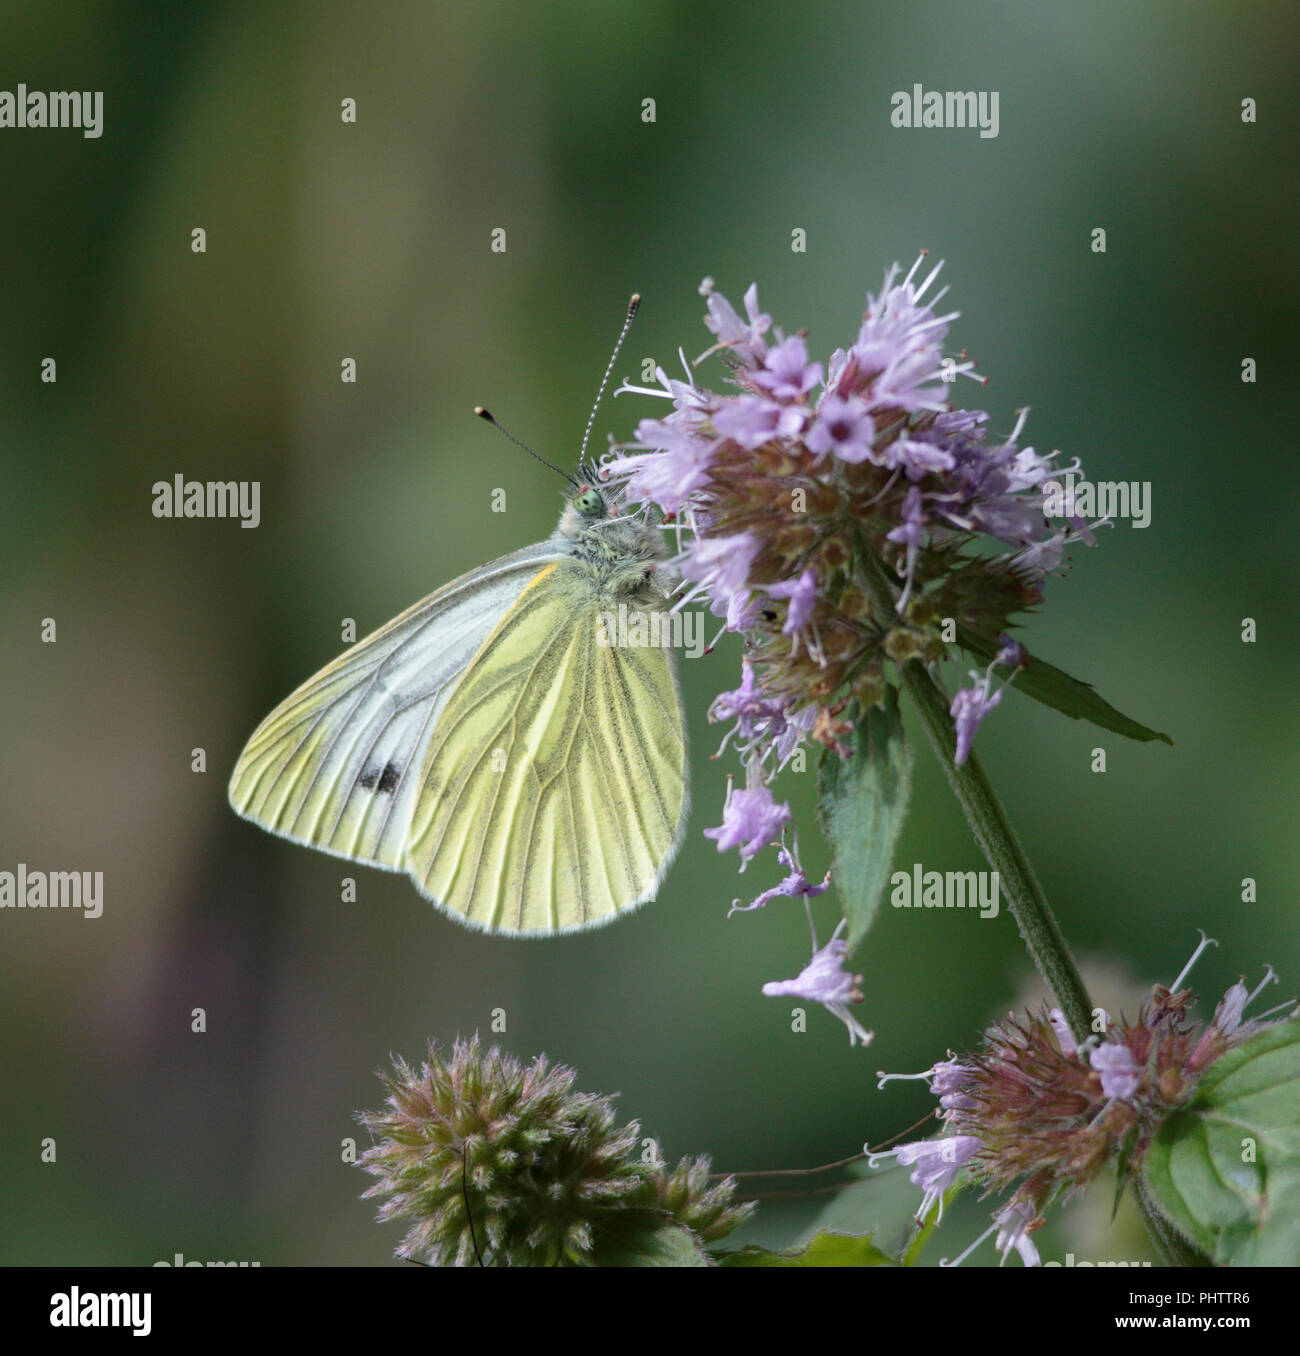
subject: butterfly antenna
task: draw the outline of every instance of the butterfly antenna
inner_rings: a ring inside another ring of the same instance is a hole
[[[623,343],[640,306],[641,300],[640,294],[633,294],[629,301],[625,320],[604,375],[584,433],[580,454],[579,463],[582,468],[586,466],[586,451],[596,415],[600,405],[605,389]]]
[[[476,406],[474,411],[476,415],[493,425],[511,441],[526,451],[545,466],[554,471],[575,487],[579,484],[574,477],[551,463],[537,453],[530,447],[505,429],[487,409],[481,406]]]

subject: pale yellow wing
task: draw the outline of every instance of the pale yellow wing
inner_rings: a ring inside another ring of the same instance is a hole
[[[546,934],[598,926],[652,897],[680,842],[686,807],[685,737],[671,649],[606,647],[598,644],[599,604],[589,571],[578,560],[551,563],[525,589],[485,643],[441,711],[429,746],[404,860],[421,893],[470,924],[491,932]]]
[[[452,581],[349,649],[292,693],[257,728],[240,756],[229,785],[230,804],[242,815],[283,836],[330,853],[391,870],[404,870],[403,850],[429,739],[450,692],[490,632],[532,578],[558,555],[554,543],[543,542],[509,555]]]

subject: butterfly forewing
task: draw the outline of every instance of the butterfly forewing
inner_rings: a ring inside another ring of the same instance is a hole
[[[595,926],[652,897],[679,841],[686,801],[684,729],[670,650],[599,645],[600,598],[588,567],[566,558],[547,565],[517,599],[482,646],[437,716],[422,772],[404,860],[422,893],[477,927],[500,932],[557,932]]]
[[[558,556],[554,543],[544,541],[453,581],[358,643],[296,690],[261,723],[244,749],[230,781],[230,800],[240,814],[285,837],[358,861],[390,869],[404,868],[404,848],[427,745],[452,689],[497,622],[537,573]]]

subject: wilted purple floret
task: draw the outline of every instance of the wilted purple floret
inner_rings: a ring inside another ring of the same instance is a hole
[[[1028,1228],[1034,1221],[1035,1213],[1031,1207],[1024,1202],[1014,1200],[995,1217],[998,1230],[994,1245],[1004,1261],[1014,1246],[1025,1266],[1038,1266],[1042,1262],[1037,1249],[1028,1236]]]
[[[1052,1008],[1048,1014],[1048,1019],[1059,1044],[1062,1054],[1069,1056],[1075,1056],[1078,1048],[1077,1043],[1062,1010],[1058,1008]]]
[[[950,707],[950,714],[954,720],[956,735],[956,748],[955,761],[957,765],[963,764],[969,755],[974,736],[983,720],[1001,701],[1004,688],[990,693],[987,678],[971,687],[960,689],[955,695]]]
[[[779,853],[779,860],[788,870],[787,876],[775,886],[760,893],[749,905],[734,904],[729,912],[752,911],[763,907],[775,897],[796,897],[811,898],[819,896],[829,889],[829,872],[820,884],[812,884],[784,846]]]

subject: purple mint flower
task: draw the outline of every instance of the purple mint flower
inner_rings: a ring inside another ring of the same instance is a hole
[[[964,1091],[971,1078],[970,1070],[955,1059],[937,1063],[929,1072],[929,1082],[932,1093],[937,1097],[944,1112],[949,1113],[959,1110],[973,1110],[978,1104]]]
[[[740,791],[729,788],[723,811],[723,823],[719,828],[704,829],[704,835],[717,841],[719,852],[739,848],[743,864],[747,864],[761,849],[777,839],[783,826],[791,820],[789,805],[776,803],[771,791],[765,786],[758,786]]]
[[[742,682],[739,688],[719,694],[712,703],[708,715],[710,722],[721,720],[735,720],[737,724],[724,740],[723,749],[734,734],[747,744],[784,726],[784,700],[767,697],[758,682],[753,665],[746,659],[742,659]]]
[[[864,1029],[848,1009],[848,1004],[862,1001],[863,995],[859,987],[863,977],[849,974],[842,967],[848,944],[836,934],[826,946],[814,952],[810,961],[794,980],[766,982],[762,987],[764,996],[793,996],[819,1003],[845,1024],[849,1033],[850,1045],[858,1044],[867,1045],[873,1038],[873,1033]]]
[[[713,603],[728,606],[735,596],[746,590],[749,570],[762,545],[761,539],[753,532],[720,537],[696,537],[676,562],[684,578],[698,584],[700,589],[707,590]]]
[[[989,416],[986,411],[957,409],[944,411],[937,415],[931,427],[932,432],[937,435],[950,436],[975,432],[986,424]]]
[[[745,631],[753,625],[758,615],[758,607],[748,590],[739,590],[726,599],[725,608],[719,613],[715,600],[710,600],[710,610],[716,615],[721,615],[725,617],[724,631],[733,632]]]
[[[797,437],[804,425],[807,413],[803,408],[779,404],[766,398],[745,395],[728,399],[712,416],[713,430],[722,438],[732,440],[749,451],[777,439]]]
[[[821,458],[828,452],[841,461],[856,464],[871,459],[875,427],[865,403],[855,395],[844,399],[829,392],[819,404],[815,421],[806,435],[805,444],[816,457]]]
[[[1063,529],[1049,537],[1024,548],[1011,559],[1011,568],[1031,583],[1040,584],[1060,567],[1065,547],[1069,539],[1067,532]]]
[[[766,716],[766,702],[762,695],[753,666],[747,659],[742,659],[742,683],[737,689],[721,693],[714,699],[709,712],[709,720],[737,719],[742,722],[741,730],[747,737],[754,731],[746,726],[747,719],[757,708]]]
[[[924,1194],[916,1216],[923,1221],[937,1202],[942,1208],[942,1198],[962,1168],[982,1147],[979,1139],[971,1136],[954,1135],[908,1143],[881,1154],[867,1154],[871,1164],[892,1156],[901,1167],[915,1165],[910,1177],[911,1182],[922,1189]]]
[[[1105,1042],[1092,1051],[1089,1058],[1091,1067],[1101,1074],[1102,1091],[1109,1098],[1123,1099],[1131,1097],[1142,1084],[1142,1076],[1128,1047],[1112,1042]]]
[[[1020,547],[1032,544],[1042,538],[1044,525],[1040,506],[1007,493],[975,503],[970,508],[970,517],[984,532],[1007,545]]]
[[[687,587],[677,606],[701,597],[729,631],[744,631],[761,661],[758,682],[785,698],[770,714],[736,715],[738,737],[765,767],[774,749],[781,764],[808,738],[840,753],[836,719],[843,694],[828,696],[827,683],[836,674],[848,674],[849,700],[874,702],[896,656],[889,629],[868,633],[822,613],[821,590],[842,569],[853,577],[861,543],[890,544],[885,554],[904,582],[895,607],[921,635],[920,654],[940,652],[939,610],[914,606],[918,595],[949,611],[957,602],[996,630],[1011,626],[1013,614],[1039,604],[1046,576],[1060,568],[1065,546],[1090,537],[1087,523],[1050,522],[1044,513],[1053,479],[1080,471],[1019,444],[1028,411],[1021,409],[1009,437],[993,439],[985,411],[947,409],[954,375],[974,375],[972,362],[945,356],[952,313],[940,311],[939,269],[918,258],[905,274],[893,265],[868,303],[854,343],[831,354],[821,392],[822,365],[811,360],[804,332],[787,337],[760,309],[755,285],[746,290],[742,315],[705,280],[706,326],[726,358],[735,392],[721,396],[696,387],[689,364],[682,382],[655,370],[661,390],[643,391],[672,401],[672,414],[637,427],[639,456],[616,456],[604,464],[631,502],[651,500],[677,518],[678,568]],[[1024,657],[1004,644],[994,665],[951,699],[959,761],[965,762],[980,721],[1002,700],[992,669],[1022,669]],[[861,587],[845,592],[846,608],[860,609]],[[769,597],[788,600],[784,615],[763,605]]]
[[[717,338],[718,346],[730,349],[743,364],[751,366],[760,363],[767,347],[762,337],[771,326],[771,317],[758,311],[757,284],[751,284],[743,297],[748,323],[742,322],[726,298],[714,292],[712,279],[705,279],[700,290],[707,300],[706,326]]]
[[[917,486],[911,486],[903,504],[903,523],[886,534],[888,540],[907,546],[911,553],[924,541],[924,517],[921,492]]]
[[[895,285],[896,265],[887,272],[880,295],[868,296],[866,314],[846,367],[855,370],[864,383],[873,377],[871,405],[875,408],[898,408],[910,412],[925,410],[942,411],[948,402],[943,380],[942,345],[955,312],[938,318],[922,298],[942,267],[939,263],[918,287],[911,283],[922,260],[918,258],[902,283]],[[952,364],[950,372],[972,372],[973,363]]]
[[[767,587],[767,593],[776,598],[789,600],[787,617],[782,629],[785,635],[794,635],[806,625],[811,618],[817,593],[817,579],[814,571],[810,568],[804,571],[797,580],[784,581]]]
[[[901,436],[892,442],[886,450],[886,465],[890,467],[901,467],[909,479],[915,481],[927,474],[950,471],[957,465],[953,454],[938,444],[925,438],[910,438]]]
[[[742,659],[742,681],[739,688],[719,694],[710,707],[709,721],[733,720],[737,723],[726,734],[718,750],[719,756],[734,739],[739,750],[761,764],[773,753],[778,771],[788,762],[810,733],[817,716],[817,707],[811,706],[792,712],[787,697],[769,697],[763,689],[753,665],[746,659]]]
[[[640,501],[654,501],[667,513],[678,513],[693,493],[707,483],[709,465],[719,440],[703,438],[698,432],[676,426],[665,420],[642,420],[635,431],[638,442],[659,449],[655,456],[639,455],[613,458],[605,465],[606,474],[624,478],[628,497]]]
[[[797,401],[822,381],[822,367],[820,363],[809,363],[805,340],[799,334],[783,340],[765,355],[763,367],[752,373],[752,380],[780,401]]]

